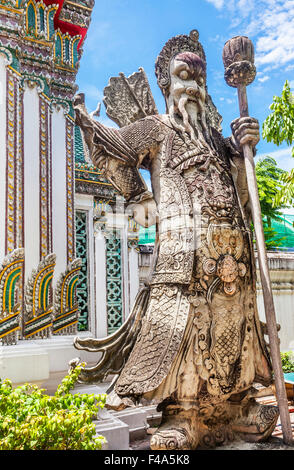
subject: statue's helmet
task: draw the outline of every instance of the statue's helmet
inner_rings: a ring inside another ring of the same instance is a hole
[[[199,34],[196,29],[191,31],[189,35],[179,35],[174,37],[167,41],[157,58],[155,65],[155,72],[158,84],[167,102],[167,100],[171,77],[170,76],[170,66],[171,62],[177,55],[185,53],[191,53],[197,56],[197,61],[202,63],[202,68],[206,77],[206,57],[202,46],[198,39],[199,39]],[[218,112],[210,96],[206,92],[206,107],[207,117],[210,125],[220,131],[221,131],[221,125],[222,117]],[[189,56],[188,60],[196,61]],[[205,84],[206,89],[207,91],[207,86]],[[184,60],[187,61],[187,57]]]
[[[155,72],[158,84],[165,96],[166,96],[170,83],[170,64],[173,58],[179,54],[186,52],[189,52],[196,55],[202,63],[206,73],[206,59],[202,44],[198,41],[199,35],[198,30],[192,30],[189,35],[179,35],[174,37],[167,41],[162,50],[157,58],[155,65]]]

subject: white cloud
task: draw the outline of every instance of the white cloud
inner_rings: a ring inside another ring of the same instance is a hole
[[[229,0],[225,3],[219,0],[205,0],[214,4],[218,10],[224,9],[229,9],[232,17],[231,28],[236,30],[235,34],[245,35],[256,39],[255,56],[256,54],[256,65],[260,67],[266,67],[268,71],[279,67],[289,63],[294,60],[294,0],[259,0],[258,2],[253,0]]]
[[[221,9],[224,5],[224,0],[207,0],[208,2],[213,4],[217,9]]]
[[[292,64],[288,66],[285,68],[285,72],[286,70],[287,72],[293,70],[294,68],[294,64]]]
[[[258,81],[262,83],[270,79],[270,78],[267,74],[266,76],[260,77],[259,76]]]
[[[94,100],[101,101],[103,97],[103,93],[94,85],[90,84],[84,84],[86,85],[82,85],[82,89],[80,91],[84,93],[85,93],[86,98],[89,98]]]
[[[113,121],[109,118],[107,117],[98,117],[97,120],[102,124],[108,127],[117,128],[118,128],[118,125]]]
[[[286,171],[290,171],[294,166],[294,159],[291,155],[291,147],[289,147],[284,149],[280,149],[275,151],[262,154],[257,154],[258,159],[261,158],[265,158],[263,157],[269,156],[273,158],[277,161],[278,166]]]

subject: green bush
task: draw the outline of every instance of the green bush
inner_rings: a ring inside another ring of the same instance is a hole
[[[293,353],[291,352],[283,352],[285,353],[281,353],[282,367],[284,373],[294,372],[294,360]]]
[[[99,409],[104,407],[107,395],[71,394],[70,391],[76,382],[84,364],[78,366],[63,379],[54,396],[45,395],[44,390],[35,385],[27,384],[13,388],[10,380],[0,381],[0,450],[92,450],[101,449],[106,438],[96,435],[94,420],[97,416]]]

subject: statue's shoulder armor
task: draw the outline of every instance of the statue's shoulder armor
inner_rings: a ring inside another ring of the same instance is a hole
[[[164,138],[166,133],[165,127],[162,123],[160,119],[154,116],[148,116],[120,129],[119,131],[122,138],[138,153],[148,149],[159,144]]]
[[[241,152],[232,138],[233,137],[228,137],[226,138],[217,130],[215,128],[211,128],[211,133],[214,143],[215,148],[218,152],[219,153],[227,158],[231,158],[233,156],[241,156]]]

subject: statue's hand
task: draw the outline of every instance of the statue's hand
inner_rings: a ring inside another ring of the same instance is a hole
[[[85,105],[85,95],[82,93],[78,93],[80,94],[75,95],[73,101],[73,105],[75,112],[75,123],[82,128],[83,126],[83,120],[82,115],[87,115],[87,111]]]
[[[146,228],[147,228],[153,225],[157,222],[158,216],[156,204],[154,200],[150,198],[150,199],[145,200],[138,204],[134,204],[129,207],[132,207],[134,220],[140,225]]]
[[[236,119],[231,123],[231,127],[234,139],[238,147],[241,148],[243,145],[248,144],[255,148],[260,139],[259,129],[259,125],[258,120],[251,117],[242,117]]]
[[[80,94],[76,94],[73,99],[73,106],[75,107],[79,105],[85,105],[85,94],[83,93],[78,93]]]

